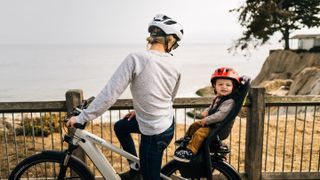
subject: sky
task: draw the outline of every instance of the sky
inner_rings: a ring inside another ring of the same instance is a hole
[[[228,44],[240,37],[243,30],[240,26],[237,20],[238,14],[229,12],[230,9],[239,7],[244,0],[229,0],[225,1],[203,0],[198,1],[174,0],[163,0],[159,1],[145,0],[136,0],[132,1],[128,0],[0,0],[0,44],[136,44],[145,43],[145,38],[148,36],[147,29],[148,24],[157,13],[165,14],[179,22],[184,28],[185,33],[183,43],[189,44],[198,43],[221,43]]]

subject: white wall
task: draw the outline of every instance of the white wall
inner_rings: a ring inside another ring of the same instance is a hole
[[[304,49],[308,50],[314,46],[314,39],[300,39],[298,44],[298,48],[300,49]]]

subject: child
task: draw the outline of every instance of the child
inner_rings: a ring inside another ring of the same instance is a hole
[[[238,92],[238,87],[240,83],[240,78],[238,75],[238,73],[231,68],[226,67],[222,67],[215,70],[211,77],[211,83],[214,90],[216,96],[214,97],[213,102],[208,108],[201,113],[203,118],[199,120],[194,122],[188,129],[184,137],[176,141],[178,143],[183,141],[185,142],[190,141],[187,144],[186,148],[178,148],[174,155],[174,159],[178,161],[184,162],[188,162],[192,159],[193,155],[197,154],[204,140],[209,134],[210,130],[209,126],[213,127],[219,124],[219,122],[222,122],[235,105],[235,101],[234,98]]]

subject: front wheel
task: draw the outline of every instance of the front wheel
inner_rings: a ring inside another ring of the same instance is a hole
[[[61,168],[64,160],[65,154],[64,152],[52,151],[43,151],[43,152],[31,156],[25,159],[16,166],[9,176],[9,180],[26,179],[60,179],[58,180],[65,179],[75,179],[90,180],[95,178],[84,163],[77,159],[71,156],[65,168]]]
[[[224,162],[219,161],[217,162],[212,162],[212,179],[215,180],[239,180],[241,179],[239,175],[231,166]],[[162,168],[161,173],[169,177],[174,180],[177,179],[181,180],[182,179],[189,179],[181,176],[180,170],[181,166],[179,166],[178,162],[174,160],[173,160],[169,162]],[[200,177],[196,178],[198,179],[202,178]]]

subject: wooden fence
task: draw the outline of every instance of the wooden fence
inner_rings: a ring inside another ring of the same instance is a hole
[[[228,157],[228,161],[240,172],[245,179],[320,179],[320,96],[298,96],[274,97],[266,96],[263,88],[253,87],[241,112],[238,116],[231,134],[225,142],[229,145],[231,152]],[[83,94],[81,90],[71,90],[66,93],[66,101],[38,102],[0,102],[0,125],[0,139],[1,143],[0,158],[0,179],[6,179],[11,170],[24,158],[45,149],[52,149],[63,150],[65,146],[62,141],[64,130],[60,120],[74,107],[83,100]],[[120,146],[113,132],[113,123],[133,108],[131,99],[123,99],[118,101],[102,116],[89,125],[88,130],[113,143]],[[200,111],[211,103],[212,98],[177,98],[174,103],[176,124],[175,139],[182,137],[188,126],[197,118],[190,112]],[[117,171],[123,171],[128,168],[126,160],[103,149],[105,154]],[[171,159],[176,145],[170,144],[164,156],[164,163]],[[88,165],[98,177],[99,173],[88,161]],[[138,135],[135,139],[139,139]]]

